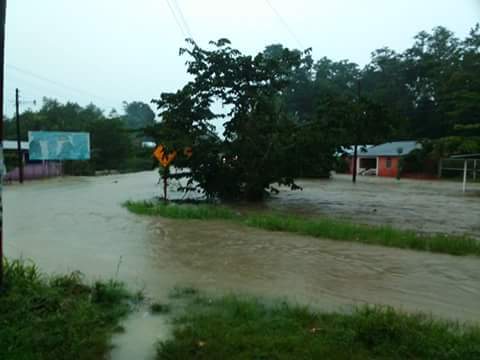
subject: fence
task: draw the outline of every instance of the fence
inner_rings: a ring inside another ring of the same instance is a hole
[[[34,164],[26,164],[24,167],[24,179],[27,180],[39,179],[51,177],[57,177],[63,175],[63,168],[61,163],[57,162],[49,162]],[[4,176],[4,181],[8,182],[15,181],[19,181],[19,169],[15,168]]]
[[[439,177],[452,177],[463,176],[464,171],[466,167],[467,176],[471,176],[472,180],[480,179],[480,160],[476,159],[445,159],[440,161],[439,166]]]
[[[447,172],[451,174],[459,173],[463,174],[463,184],[462,189],[465,194],[467,187],[467,182],[469,174],[473,175],[472,176],[472,180],[475,181],[477,180],[477,176],[479,172],[479,166],[480,160],[476,158],[473,158],[476,154],[472,155],[466,155],[462,157],[458,156],[458,158],[452,158],[440,161],[439,166],[439,177],[440,177]],[[463,167],[460,165],[463,164]],[[468,158],[471,156],[472,158]]]

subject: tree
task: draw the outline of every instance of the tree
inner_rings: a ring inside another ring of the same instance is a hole
[[[134,102],[124,102],[124,108],[125,114],[124,118],[127,128],[132,129],[139,129],[144,128],[148,126],[152,126],[155,122],[155,113],[148,104],[141,102],[136,101]]]
[[[125,168],[125,163],[131,154],[132,150],[132,143],[130,133],[128,133],[121,118],[114,118],[110,119],[98,119],[90,122],[88,126],[87,131],[91,133],[91,143],[92,161],[96,169],[121,169]]]
[[[325,153],[332,157],[335,150],[328,141],[322,142],[316,141],[314,152],[312,137],[308,130],[316,126],[314,119],[298,114],[307,112],[304,108],[292,106],[295,101],[287,102],[289,86],[297,80],[308,82],[311,63],[309,51],[290,50],[277,45],[268,48],[254,57],[242,54],[230,46],[229,40],[223,39],[211,43],[213,50],[202,49],[192,42],[180,53],[189,55],[187,70],[194,79],[176,94],[164,94],[156,101],[162,121],[152,130],[156,140],[181,154],[181,147],[192,146],[193,156],[176,162],[175,166],[189,168],[189,184],[196,184],[207,196],[231,199],[261,200],[274,184],[281,184],[296,188],[294,180],[308,166],[316,161],[323,162]],[[225,116],[223,139],[216,136],[212,130],[211,120]],[[227,114],[213,114],[210,107],[214,101],[218,101],[228,109]],[[311,156],[305,157],[307,150]]]
[[[128,131],[122,118],[118,117],[107,118],[101,109],[92,104],[83,107],[75,103],[69,102],[63,104],[54,99],[44,98],[42,106],[38,111],[27,111],[21,114],[20,118],[21,126],[21,139],[24,141],[28,140],[28,131],[50,131],[89,132],[91,136],[91,154],[92,158],[90,162],[67,162],[65,168],[68,173],[82,175],[92,174],[95,170],[112,169],[126,169],[131,166],[131,161],[135,156],[132,141],[132,136]],[[6,139],[16,139],[15,123],[12,119],[5,122],[4,135]]]

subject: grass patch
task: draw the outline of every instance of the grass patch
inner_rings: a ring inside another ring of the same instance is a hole
[[[141,215],[156,215],[168,218],[177,219],[197,219],[201,220],[214,219],[232,219],[237,216],[235,212],[225,207],[202,204],[197,205],[193,204],[178,204],[165,202],[161,201],[157,202],[148,201],[138,202],[128,201],[123,205],[131,212]]]
[[[102,282],[98,281],[91,285],[85,285],[79,272],[63,276],[46,277],[40,273],[36,266],[19,261],[6,262],[4,288],[0,294],[0,359],[103,359],[111,349],[110,340],[111,335],[120,328],[118,324],[120,319],[130,311],[130,296],[122,284],[114,281]]]
[[[438,253],[444,253],[454,255],[475,255],[480,256],[480,241],[465,236],[461,236],[437,234],[430,235],[424,234],[419,234],[413,231],[396,229],[388,226],[372,226],[362,225],[329,219],[318,219],[312,220],[295,217],[273,215],[252,215],[245,219],[245,225],[272,231],[281,231],[294,233],[333,240],[352,241],[375,245],[380,245],[389,247],[427,251]]]
[[[208,205],[182,205],[159,202],[128,202],[123,205],[132,212],[142,215],[160,216],[177,219],[199,219],[206,220],[213,219],[234,220],[248,226],[273,231],[281,231],[334,240],[360,242],[365,244],[378,245],[390,247],[456,255],[473,255],[480,256],[480,241],[469,237],[443,234],[420,234],[413,231],[396,229],[388,226],[371,226],[357,224],[325,218],[315,219],[308,219],[277,214],[254,214],[243,216],[224,206]]]
[[[454,323],[438,321],[424,315],[409,315],[397,312],[390,308],[378,307],[366,307],[357,309],[351,314],[327,313],[315,313],[305,308],[284,304],[266,305],[257,300],[243,299],[233,296],[228,296],[217,300],[191,299],[191,303],[185,310],[184,314],[174,321],[174,335],[172,339],[159,343],[157,350],[157,359],[195,359],[199,360],[248,359],[399,359],[459,359],[480,359],[480,329],[476,327],[464,327]]]
[[[150,305],[150,312],[153,314],[166,314],[171,312],[171,306],[167,304],[164,304],[156,302]]]

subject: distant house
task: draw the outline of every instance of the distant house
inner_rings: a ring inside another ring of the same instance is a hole
[[[21,141],[21,151],[23,160],[24,178],[26,180],[39,179],[48,177],[61,176],[63,173],[62,165],[60,162],[52,161],[31,161],[29,158],[29,143],[26,141]],[[19,180],[19,173],[17,155],[17,140],[3,140],[4,160],[5,168],[3,169],[4,173],[3,181],[8,182]]]
[[[397,177],[399,170],[399,162],[402,157],[410,154],[414,150],[422,148],[421,144],[415,141],[399,141],[386,143],[366,149],[359,149],[357,159],[357,174],[366,174],[387,177]],[[353,159],[350,162],[350,171],[353,171]]]
[[[3,150],[6,151],[12,151],[16,152],[17,150],[17,141],[15,140],[3,140]],[[22,152],[28,152],[29,150],[29,143],[26,141],[21,141],[21,148]]]

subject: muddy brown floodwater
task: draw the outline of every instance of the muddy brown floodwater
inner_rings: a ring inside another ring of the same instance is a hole
[[[237,292],[274,298],[281,298],[327,310],[348,310],[351,306],[365,303],[386,304],[408,311],[424,311],[443,318],[480,322],[480,258],[458,257],[323,240],[289,234],[262,231],[227,222],[175,221],[136,216],[121,208],[121,203],[129,199],[148,199],[158,195],[161,190],[154,172],[92,178],[66,178],[4,187],[4,236],[7,256],[33,259],[45,272],[83,271],[89,279],[116,277],[127,283],[132,290],[145,289],[148,296],[165,302],[172,287],[191,285],[213,293]],[[305,191],[296,193],[284,192],[267,205],[277,210],[345,217],[359,217],[364,222],[379,223],[384,222],[425,231],[449,231],[479,234],[480,198],[472,195],[462,196],[458,183],[399,182],[362,178],[354,189],[343,176],[330,181],[302,181]],[[125,321],[126,333],[115,338],[116,349],[112,352],[112,359],[151,359],[154,355],[154,342],[169,335],[169,325],[164,318],[151,316],[142,310]],[[377,211],[369,211],[374,205]]]
[[[480,183],[468,184],[468,192],[464,195],[462,191],[462,186],[460,182],[443,181],[426,181],[403,179],[399,181],[393,178],[359,177],[356,184],[352,183],[351,176],[341,175],[336,175],[333,180],[301,180],[297,183],[302,187],[304,191],[284,191],[278,196],[269,201],[267,207],[312,216],[320,215],[351,220],[362,223],[378,225],[388,224],[398,228],[410,229],[423,232],[434,232],[464,234],[480,238]]]

